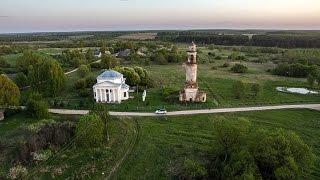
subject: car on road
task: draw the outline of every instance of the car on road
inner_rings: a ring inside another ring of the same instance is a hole
[[[164,109],[157,109],[155,112],[155,114],[163,115],[167,114],[167,111]]]

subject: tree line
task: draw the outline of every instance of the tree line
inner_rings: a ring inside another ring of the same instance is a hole
[[[246,35],[239,35],[211,34],[199,32],[159,32],[157,38],[160,40],[176,42],[189,42],[194,41],[198,43],[205,44],[213,44],[231,46],[235,45],[256,46],[270,47],[293,48],[320,48],[320,37],[317,35],[302,35],[280,34],[273,34],[253,35],[251,39]]]

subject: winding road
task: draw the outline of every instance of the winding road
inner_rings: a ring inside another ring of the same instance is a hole
[[[173,116],[188,115],[207,114],[228,113],[239,112],[258,111],[271,110],[292,109],[311,109],[320,111],[320,104],[298,104],[296,105],[287,105],[265,106],[246,107],[232,108],[210,109],[195,110],[177,111],[168,112],[165,116]],[[111,111],[109,115],[123,117],[129,116],[132,117],[148,117],[161,116],[156,114],[147,112],[115,112]],[[56,114],[71,115],[84,115],[89,113],[89,110],[77,110],[57,109],[49,109],[49,112]]]

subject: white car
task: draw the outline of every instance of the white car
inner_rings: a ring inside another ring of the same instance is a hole
[[[159,109],[155,111],[155,114],[163,114],[161,115],[167,114],[167,111],[164,109]]]

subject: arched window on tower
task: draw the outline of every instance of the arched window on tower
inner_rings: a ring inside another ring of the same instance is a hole
[[[191,63],[195,63],[195,56],[193,55],[191,55]]]

